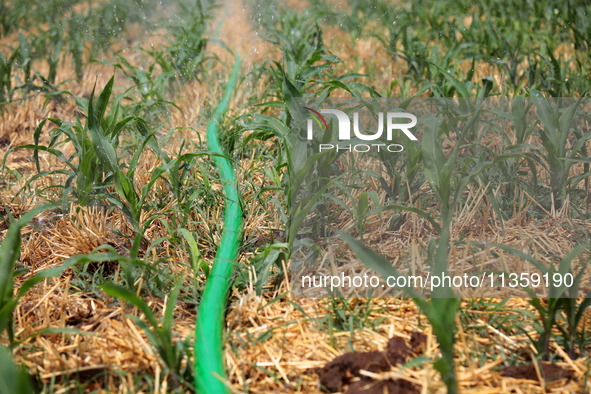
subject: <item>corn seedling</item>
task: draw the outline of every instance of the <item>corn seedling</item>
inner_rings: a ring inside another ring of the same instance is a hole
[[[579,327],[583,314],[590,304],[590,292],[586,293],[581,301],[576,298],[580,296],[581,277],[587,269],[591,244],[582,244],[575,247],[562,258],[556,269],[553,264],[548,265],[535,258],[507,245],[491,244],[489,246],[496,247],[514,255],[530,263],[538,270],[552,279],[548,281],[548,297],[542,301],[530,288],[524,288],[532,297],[529,302],[538,311],[539,315],[536,327],[538,338],[532,338],[526,333],[534,345],[540,357],[547,359],[551,356],[550,343],[555,328],[559,329],[563,336],[562,341],[567,352],[574,356],[575,342],[584,343],[584,339],[579,332]],[[561,278],[566,278],[566,274],[570,274],[574,278],[572,286],[568,287]],[[565,324],[559,326],[558,321],[561,311],[565,314]],[[578,269],[573,267],[576,257],[580,260]],[[580,256],[584,254],[588,257]],[[557,280],[560,275],[561,280]]]
[[[14,51],[8,58],[2,53],[0,51],[0,107],[7,103],[12,101],[13,94],[14,90],[12,84],[13,69],[16,57],[18,55],[18,51]]]
[[[133,292],[126,288],[115,284],[106,284],[101,287],[104,292],[113,297],[115,297],[132,305],[140,310],[143,314],[147,322],[133,315],[128,315],[144,332],[150,342],[156,349],[162,361],[163,361],[172,377],[172,383],[175,388],[181,385],[190,387],[193,380],[192,363],[190,362],[183,363],[183,360],[191,357],[190,350],[191,346],[187,338],[183,341],[175,341],[173,331],[173,315],[174,307],[177,302],[179,295],[181,282],[178,282],[168,297],[162,317],[159,321],[154,313],[147,303]]]
[[[479,176],[487,167],[491,166],[492,162],[479,162],[469,159],[458,172],[458,155],[460,145],[456,144],[451,153],[446,158],[441,145],[440,132],[444,130],[442,126],[442,119],[427,116],[424,120],[425,126],[421,147],[424,175],[437,199],[439,207],[439,220],[441,224],[435,227],[439,233],[436,249],[432,252],[431,274],[435,276],[447,273],[450,241],[450,227],[455,209],[462,201],[462,195],[465,188]],[[454,355],[455,317],[459,307],[459,300],[450,287],[439,287],[434,290],[430,302],[423,298],[411,288],[404,289],[407,295],[414,297],[416,303],[432,325],[443,356],[434,363],[450,393],[457,392],[458,388],[455,374]],[[343,236],[362,263],[382,274],[399,276],[398,272],[382,257],[347,235]],[[422,211],[422,217],[430,217],[428,213]],[[419,211],[408,206],[405,210]],[[456,178],[457,171],[460,175]]]
[[[562,103],[558,101],[552,102],[544,97],[538,91],[532,90],[532,100],[537,110],[537,115],[542,124],[539,134],[544,150],[538,149],[531,153],[531,157],[543,166],[550,176],[549,186],[553,197],[555,209],[559,209],[565,201],[568,186],[575,186],[582,179],[589,177],[588,173],[569,178],[570,167],[575,163],[587,160],[580,155],[585,146],[586,141],[591,138],[591,134],[587,133],[579,136],[572,144],[568,141],[570,136],[578,137],[572,130],[576,127],[578,119],[577,109],[583,104],[583,99],[577,99]]]
[[[175,21],[176,22],[168,27],[170,33],[169,44],[163,53],[155,58],[162,69],[164,73],[171,73],[177,77],[180,83],[198,79],[200,74],[203,70],[204,63],[207,58],[206,46],[208,41],[205,37],[205,29],[207,25],[208,16],[208,12],[211,7],[204,0],[196,0],[190,5],[180,4],[183,17]]]

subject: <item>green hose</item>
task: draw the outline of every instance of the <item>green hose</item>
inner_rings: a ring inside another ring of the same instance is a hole
[[[215,258],[212,270],[209,276],[199,304],[195,330],[194,354],[195,360],[195,382],[198,393],[228,393],[229,391],[225,383],[226,377],[223,356],[223,335],[224,317],[228,294],[230,288],[240,241],[240,237],[242,222],[242,215],[236,178],[230,160],[225,156],[218,137],[218,131],[222,118],[226,111],[234,88],[237,82],[238,73],[241,59],[237,57],[222,100],[207,127],[207,138],[209,150],[222,156],[213,156],[214,162],[219,171],[223,184],[225,199],[224,224],[220,243]]]

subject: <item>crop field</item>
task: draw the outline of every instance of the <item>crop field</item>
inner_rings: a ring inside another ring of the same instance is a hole
[[[338,392],[343,393],[591,393],[591,186],[591,3],[583,0],[433,0],[224,0],[0,0],[0,393],[194,393]]]

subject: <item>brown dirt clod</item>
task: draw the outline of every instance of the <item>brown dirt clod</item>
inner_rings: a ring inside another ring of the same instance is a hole
[[[408,394],[421,393],[417,386],[410,382],[402,379],[397,379],[373,380],[369,378],[364,378],[351,384],[348,389],[347,394]]]
[[[11,142],[11,140],[9,136],[7,135],[2,135],[4,136],[0,136],[0,148],[3,148],[8,146]]]
[[[416,355],[424,353],[426,349],[427,343],[427,336],[420,332],[416,331],[411,333],[410,345],[411,349]]]
[[[338,391],[355,377],[360,376],[360,370],[365,370],[371,372],[380,372],[390,370],[392,366],[399,365],[403,363],[411,356],[413,352],[404,339],[400,337],[392,337],[389,341],[385,351],[357,352],[352,352],[346,353],[335,358],[323,367],[316,371],[319,376],[321,384],[328,390],[332,392]],[[409,385],[416,389],[411,383],[404,381],[403,384],[396,380],[385,380],[376,382],[363,376],[360,381],[354,382],[349,388],[349,393],[358,392],[368,393],[381,392],[393,393],[402,392],[409,392],[408,390],[402,391],[398,391]],[[415,336],[415,343],[427,339],[419,336]],[[376,383],[371,385],[372,381]]]
[[[517,379],[523,379],[539,381],[535,366],[531,363],[526,365],[516,366],[507,366],[501,371],[501,375],[505,377],[509,377]],[[568,379],[572,378],[572,372],[552,363],[542,363],[540,366],[542,377],[548,382],[566,378]]]

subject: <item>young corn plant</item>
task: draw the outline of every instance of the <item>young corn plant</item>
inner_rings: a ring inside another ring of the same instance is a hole
[[[142,263],[138,256],[141,245],[146,243],[144,236],[145,229],[156,219],[158,215],[150,215],[140,224],[140,216],[146,207],[152,188],[158,179],[167,173],[173,184],[179,180],[179,165],[206,153],[186,154],[172,161],[160,148],[154,138],[154,132],[150,133],[143,119],[133,116],[120,118],[119,113],[121,108],[117,99],[108,110],[114,81],[112,77],[96,100],[94,98],[94,88],[89,101],[76,97],[79,110],[87,113],[84,125],[78,115],[74,124],[53,118],[47,119],[57,126],[50,134],[50,140],[47,146],[39,145],[40,134],[45,122],[41,122],[34,133],[34,144],[21,146],[19,148],[33,149],[38,173],[27,181],[27,185],[40,178],[58,174],[66,177],[62,193],[62,211],[67,211],[69,203],[68,197],[72,192],[80,204],[106,204],[117,208],[126,216],[134,231],[134,239],[130,253],[131,263],[123,265],[128,286],[134,287],[134,266]],[[147,145],[165,162],[152,172],[150,179],[140,192],[136,191],[134,177],[141,155]],[[125,164],[118,153],[118,148],[122,132],[133,123],[137,126],[140,142],[129,163]],[[47,152],[65,164],[66,168],[41,171],[38,156],[39,151]],[[74,146],[74,153],[68,158],[60,149],[67,141]]]
[[[18,52],[14,51],[11,55],[7,57],[0,51],[0,110],[2,109],[4,104],[11,102],[13,97],[14,89],[12,85],[13,71],[14,63],[15,63]]]
[[[455,374],[454,345],[455,341],[456,317],[460,304],[460,299],[455,297],[450,288],[439,290],[437,295],[444,298],[433,298],[429,301],[421,294],[411,287],[402,289],[407,296],[412,297],[431,325],[440,347],[441,357],[436,360],[434,364],[447,388],[448,393],[458,393],[457,378]],[[383,257],[348,234],[341,234],[341,238],[346,241],[353,251],[363,264],[372,269],[384,277],[397,277],[401,274]],[[443,246],[439,241],[439,247]]]
[[[591,137],[591,133],[578,134],[573,131],[577,128],[579,109],[583,101],[582,97],[563,104],[559,98],[553,103],[536,90],[532,90],[531,94],[533,103],[537,110],[537,115],[542,127],[539,132],[543,149],[537,149],[530,153],[531,157],[545,168],[549,175],[549,184],[554,204],[553,208],[557,210],[561,208],[565,201],[569,187],[574,187],[582,180],[588,178],[591,174],[587,172],[573,177],[569,177],[570,170],[574,163],[589,161],[581,155],[585,150],[586,141]],[[573,142],[569,142],[569,138],[574,138]]]
[[[169,40],[169,44],[162,55],[154,58],[160,66],[164,73],[168,73],[177,76],[180,85],[186,82],[198,79],[204,68],[204,62],[208,59],[208,55],[206,51],[208,40],[205,36],[205,32],[207,27],[207,23],[212,6],[207,1],[201,0],[194,0],[191,5],[183,2],[179,2],[182,17],[175,21],[175,23],[167,27],[170,34]]]
[[[19,47],[14,51],[18,54],[14,59],[13,66],[18,65],[18,72],[14,73],[13,77],[17,83],[14,87],[14,91],[19,90],[22,97],[26,97],[30,92],[50,92],[54,90],[54,86],[61,47],[59,43],[51,50],[51,42],[48,46],[47,39],[51,40],[51,37],[46,37],[42,35],[30,37],[25,37],[21,32],[18,36]],[[38,71],[33,68],[33,62],[41,55],[47,56],[47,62],[49,70],[48,75],[44,76]],[[56,41],[60,40],[58,36]]]
[[[418,34],[414,32],[412,27],[408,25],[402,25],[398,27],[390,32],[390,38],[389,51],[394,58],[399,58],[405,61],[407,67],[406,74],[412,77],[416,80],[425,79],[429,80],[431,77],[429,66],[430,48]],[[402,49],[397,49],[399,41]]]
[[[109,0],[89,9],[87,17],[88,37],[92,43],[91,58],[102,52],[106,52],[109,48],[113,39],[117,37],[126,30],[126,27],[133,22],[144,23],[148,20],[145,10],[150,8],[150,2],[142,2],[138,0],[126,1],[128,0]]]
[[[524,287],[532,298],[528,301],[537,310],[539,315],[535,326],[539,338],[532,338],[526,331],[527,335],[536,349],[539,357],[546,360],[550,359],[551,353],[550,346],[551,340],[555,335],[553,330],[558,329],[562,335],[561,342],[567,354],[573,358],[576,354],[575,344],[579,344],[581,352],[585,351],[585,339],[586,327],[581,333],[579,329],[584,313],[591,304],[591,291],[581,294],[581,280],[583,275],[587,270],[590,258],[591,244],[580,244],[568,252],[560,261],[556,269],[553,264],[547,264],[521,251],[506,245],[496,244],[489,244],[488,246],[496,247],[514,255],[530,263],[543,275],[548,276],[548,297],[544,300],[540,299],[530,288]],[[568,287],[565,282],[566,275],[571,274],[573,278],[572,286]],[[573,267],[576,258],[579,258],[578,268]],[[562,313],[565,317],[563,325],[559,323]],[[581,295],[585,298],[580,299]]]
[[[341,60],[329,53],[322,40],[322,31],[317,20],[310,20],[295,12],[288,12],[278,15],[279,25],[271,21],[263,21],[266,28],[265,39],[281,47],[284,54],[282,61],[276,61],[266,68],[275,82],[275,96],[278,100],[258,105],[271,108],[284,108],[284,112],[279,118],[260,114],[254,114],[244,128],[255,131],[244,142],[260,139],[277,138],[277,162],[274,172],[282,179],[278,182],[282,187],[286,206],[291,210],[285,213],[281,203],[275,203],[283,214],[285,223],[288,228],[287,242],[267,246],[262,253],[277,257],[276,247],[281,248],[287,246],[289,256],[295,252],[308,241],[297,236],[301,224],[308,213],[313,209],[323,210],[319,201],[324,191],[329,187],[327,173],[336,157],[332,152],[314,156],[306,160],[305,147],[297,143],[295,148],[291,144],[292,133],[291,129],[295,124],[293,120],[302,109],[292,106],[293,98],[312,97],[313,92],[322,97],[328,97],[335,89],[342,89],[354,96],[360,96],[360,90],[370,91],[366,86],[348,80],[355,76],[333,77],[330,68]],[[296,190],[301,190],[306,180],[315,168],[320,172],[320,180],[311,180],[309,193],[310,199],[302,199],[301,205],[292,200]],[[261,267],[264,269],[281,260],[264,258]],[[259,277],[268,278],[263,272]]]
[[[453,181],[459,147],[459,143],[455,145],[451,154],[446,158],[443,152],[439,135],[439,123],[438,119],[432,119],[426,130],[422,140],[422,148],[425,176],[440,205],[439,211],[441,226],[432,268],[432,275],[436,276],[447,272],[447,265],[450,241],[450,229],[454,208],[461,203],[462,195],[466,187],[489,163],[478,163],[467,173],[462,174],[459,180]],[[461,303],[450,288],[443,287],[435,290],[430,302],[420,298],[414,299],[432,325],[441,349],[442,357],[435,362],[435,367],[440,373],[449,393],[454,393],[458,390],[455,372],[454,350],[455,324],[455,316]],[[454,183],[456,183],[456,189],[452,189]]]
[[[510,215],[513,209],[513,203],[521,191],[525,190],[536,199],[538,190],[538,180],[535,162],[526,152],[527,141],[534,131],[536,124],[531,119],[533,103],[528,98],[517,96],[511,99],[507,107],[495,104],[493,108],[486,109],[498,119],[502,120],[500,128],[496,125],[491,129],[503,139],[503,143],[499,145],[497,152],[484,146],[482,148],[486,157],[495,158],[502,157],[506,159],[498,161],[494,171],[483,174],[482,179],[484,184],[500,185],[503,189],[503,194],[499,195],[492,192],[486,192],[503,228],[503,220]],[[510,135],[505,132],[505,125],[508,120],[514,133]]]
[[[571,58],[565,61],[554,55],[554,48],[550,43],[545,43],[546,55],[539,53],[536,60],[529,59],[530,67],[528,73],[531,79],[531,85],[538,89],[546,92],[552,97],[567,97],[572,96],[572,91],[584,92],[584,87],[581,91],[580,86],[581,81],[579,75],[582,70],[578,70],[575,72],[570,71],[580,65],[575,62],[576,58]],[[587,83],[588,87],[588,78],[583,78]]]
[[[480,162],[472,158],[465,159],[460,168],[458,168],[460,143],[456,144],[447,158],[442,149],[441,133],[449,126],[444,124],[442,119],[430,116],[421,119],[425,126],[421,144],[424,175],[434,193],[439,206],[439,221],[441,225],[433,225],[438,233],[435,249],[430,261],[432,277],[448,273],[448,256],[450,245],[450,228],[455,210],[462,202],[462,195],[468,185],[487,168],[493,164],[492,162]],[[454,393],[458,390],[457,379],[455,374],[454,341],[456,325],[455,318],[461,301],[450,287],[443,286],[433,289],[430,302],[412,288],[405,288],[405,293],[413,298],[432,326],[440,347],[442,356],[434,364],[447,388],[448,392]],[[385,259],[350,236],[345,234],[341,235],[351,247],[362,263],[384,275],[400,276],[398,272]],[[427,218],[432,215],[412,207],[407,207],[406,210],[418,213]],[[478,117],[478,111],[472,115]],[[436,223],[431,218],[430,223]],[[461,142],[463,137],[459,136]]]
[[[78,80],[82,79],[83,75],[83,71],[82,67],[84,63],[84,56],[86,37],[84,30],[87,27],[85,19],[83,16],[77,13],[73,13],[71,17],[65,22],[68,40],[69,42],[68,51],[72,57],[72,60],[74,64],[75,73]]]
[[[146,302],[132,291],[125,287],[113,284],[106,284],[101,287],[104,292],[113,297],[115,297],[132,305],[140,310],[143,314],[146,321],[132,315],[128,315],[144,332],[150,342],[156,349],[161,359],[166,367],[172,378],[172,384],[174,388],[183,387],[193,390],[192,385],[193,379],[192,362],[190,362],[191,354],[190,350],[192,346],[189,342],[190,337],[182,341],[174,341],[173,325],[174,321],[173,316],[174,308],[177,302],[181,288],[181,281],[179,281],[168,296],[162,318],[158,320],[155,314]]]
[[[157,57],[146,69],[131,64],[126,58],[121,55],[117,55],[118,62],[113,63],[105,62],[119,68],[124,74],[128,78],[134,83],[135,87],[133,91],[139,93],[139,99],[132,98],[133,104],[130,104],[130,113],[156,120],[162,118],[162,114],[166,112],[166,106],[170,104],[174,106],[174,103],[167,101],[167,96],[168,88],[177,75],[172,71],[157,72],[158,64],[158,57],[162,56],[162,52],[152,51],[146,51],[151,56]]]
[[[77,113],[75,124],[51,117],[41,122],[34,132],[34,144],[20,146],[21,149],[33,149],[38,174],[31,178],[28,183],[45,176],[58,174],[67,175],[62,196],[64,207],[67,207],[67,198],[71,191],[82,205],[105,198],[120,208],[137,229],[141,207],[140,200],[133,186],[133,178],[141,153],[146,145],[156,145],[152,140],[153,133],[145,135],[139,149],[135,153],[126,170],[120,162],[116,151],[122,133],[128,125],[134,122],[143,124],[143,119],[131,116],[120,119],[120,106],[117,99],[107,111],[115,78],[111,78],[95,102],[94,95],[94,88],[88,101],[81,98],[76,98],[79,110],[87,113],[84,125]],[[39,151],[44,151],[57,158],[66,165],[66,169],[41,171],[38,156]],[[47,120],[58,126],[50,134],[50,140],[47,146],[39,145],[40,134]],[[76,148],[70,157],[66,157],[60,149],[67,141]],[[115,186],[117,194],[113,195],[106,190],[111,186]],[[76,187],[72,186],[74,180]]]
[[[4,37],[12,31],[18,28],[20,22],[24,12],[22,4],[20,8],[15,5],[4,1],[5,2],[0,3],[0,37]]]
[[[558,326],[562,336],[562,346],[571,359],[575,359],[579,356],[584,356],[589,342],[589,325],[580,326],[584,323],[584,314],[591,304],[591,294],[587,293],[584,298],[580,301],[576,298],[577,293],[573,292],[568,298],[561,298],[561,309],[563,316],[564,322]],[[579,284],[577,282],[577,288],[572,290],[578,290]]]

